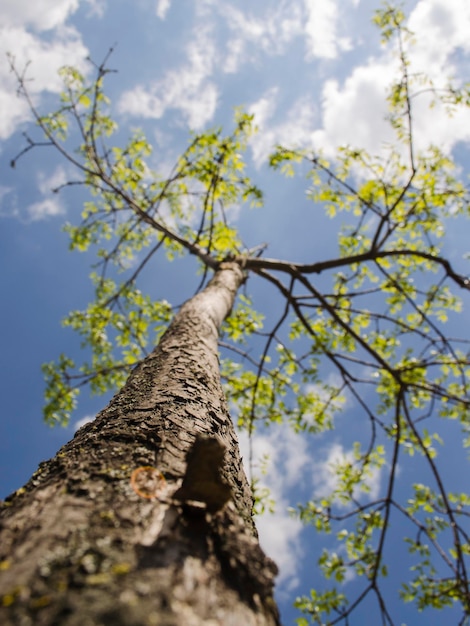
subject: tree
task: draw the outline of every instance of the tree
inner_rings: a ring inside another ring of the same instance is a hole
[[[332,584],[315,583],[315,590],[295,602],[305,616],[298,623],[347,623],[361,603],[374,596],[383,624],[397,624],[387,591],[388,545],[393,527],[401,517],[410,529],[406,539],[413,569],[402,573],[401,598],[420,609],[459,606],[462,625],[470,614],[468,575],[469,495],[449,490],[438,451],[445,421],[456,420],[468,446],[468,341],[446,333],[445,320],[462,306],[459,297],[470,289],[469,279],[448,260],[443,236],[451,218],[468,214],[468,193],[452,160],[437,145],[417,149],[414,132],[414,103],[424,96],[430,104],[451,108],[470,105],[469,88],[456,85],[437,85],[410,70],[410,38],[402,11],[387,5],[374,15],[386,45],[397,45],[398,77],[389,95],[390,121],[397,141],[378,156],[344,146],[331,165],[318,153],[279,146],[269,159],[272,167],[289,174],[307,165],[311,200],[322,205],[333,218],[340,211],[349,221],[339,229],[337,256],[306,264],[264,257],[264,245],[247,250],[228,216],[227,207],[246,202],[262,202],[262,193],[248,177],[242,155],[253,128],[253,118],[238,110],[233,132],[225,136],[220,128],[193,136],[188,147],[167,177],[151,171],[146,162],[151,148],[140,132],[123,148],[107,146],[115,129],[103,91],[108,59],[98,67],[96,80],[90,84],[73,68],[65,68],[61,109],[42,117],[28,101],[46,138],[41,142],[31,138],[20,156],[44,143],[59,151],[82,175],[66,185],[83,184],[94,197],[85,203],[80,224],[67,226],[72,249],[97,248],[99,271],[92,274],[96,298],[85,311],[73,311],[64,322],[80,333],[92,359],[78,369],[66,356],[44,367],[47,381],[45,418],[63,424],[74,407],[79,387],[88,382],[96,393],[122,386],[129,369],[138,364],[127,384],[91,426],[85,427],[65,450],[72,464],[58,456],[52,463],[63,483],[88,501],[104,480],[102,505],[87,505],[113,528],[104,535],[122,541],[123,524],[109,504],[124,480],[129,494],[128,478],[144,481],[132,503],[153,528],[152,545],[181,560],[186,555],[208,558],[211,580],[222,572],[220,598],[239,592],[235,610],[246,619],[277,620],[271,599],[272,569],[249,536],[251,504],[246,485],[234,479],[239,475],[238,452],[223,408],[223,444],[219,438],[220,413],[210,407],[223,404],[219,390],[207,396],[199,355],[186,367],[168,365],[169,371],[185,374],[167,410],[186,416],[195,392],[211,421],[198,424],[205,436],[198,436],[191,411],[192,436],[178,435],[171,419],[154,438],[155,408],[172,387],[172,377],[151,374],[172,340],[176,358],[185,360],[188,345],[205,351],[206,340],[196,342],[197,331],[179,336],[181,321],[199,329],[196,317],[187,314],[230,276],[232,299],[245,276],[255,275],[275,287],[285,307],[269,332],[260,331],[261,317],[244,295],[222,326],[226,354],[242,354],[242,363],[226,358],[220,364],[228,403],[241,428],[253,435],[255,428],[286,421],[297,431],[317,434],[329,430],[346,400],[354,403],[370,430],[335,467],[336,481],[332,494],[300,504],[297,514],[320,533],[336,530],[337,546],[320,554],[319,567]],[[132,554],[102,547],[103,536],[93,549],[75,539],[73,560],[67,556],[62,575],[55,566],[64,557],[60,550],[44,567],[45,579],[52,575],[68,610],[73,610],[76,584],[102,585],[97,602],[110,623],[142,623],[153,610],[158,621],[165,607],[136,602],[141,572]],[[204,286],[209,271],[216,272],[206,288],[180,310],[154,353],[146,354],[154,332],[157,340],[171,313],[166,302],[149,299],[136,285],[140,274],[162,250],[170,257],[186,252],[198,258]],[[6,615],[28,610],[46,616],[59,609],[42,581],[35,583],[31,597],[20,584],[27,570],[19,563],[19,587],[3,596]],[[398,499],[397,468],[412,454],[421,455],[428,482],[412,481],[408,498]],[[3,518],[12,520],[35,508],[34,484],[49,486],[49,468],[4,506]],[[79,453],[108,438],[108,417],[117,430],[99,472],[90,460],[91,481]],[[218,389],[215,360],[217,332],[231,307],[231,300],[224,304],[211,331],[211,388]],[[168,521],[172,545],[155,522],[151,508],[179,513],[175,528]],[[383,494],[366,499],[371,474],[387,472]],[[352,574],[364,581],[360,592],[348,599],[342,584]],[[114,612],[102,591],[107,588],[114,599],[116,588],[122,589],[124,608]],[[158,486],[151,506],[142,502],[146,480]],[[167,432],[185,444],[171,463],[166,460],[173,450]],[[15,567],[6,551],[1,566],[10,581]],[[138,427],[123,434],[121,420],[126,408],[134,411],[125,418]],[[66,141],[72,122],[79,136],[75,152]],[[129,469],[119,449],[110,465],[116,442],[136,463]],[[256,359],[242,344],[248,337],[261,355]],[[134,402],[137,381],[149,395]],[[24,77],[17,73],[21,91],[28,98]],[[262,496],[252,484],[257,506],[263,506]],[[155,552],[147,551],[150,567],[155,566]],[[129,535],[136,536],[136,529],[127,516]],[[178,611],[197,603],[192,595]],[[96,592],[84,594],[90,608]],[[198,568],[193,577],[200,581],[204,573]],[[155,463],[155,445],[163,452]],[[124,281],[117,270],[128,271]],[[227,464],[222,461],[225,443]]]
[[[244,274],[237,264],[222,264],[206,288],[182,307],[155,350],[134,369],[124,387],[91,425],[85,425],[52,461],[44,463],[4,512],[2,530],[2,588],[8,591],[3,597],[2,624],[190,624],[215,623],[279,624],[272,596],[274,564],[264,556],[257,542],[251,514],[252,498],[241,464],[236,441],[220,383],[217,358],[218,327],[229,311]],[[227,448],[227,463],[222,463]]]

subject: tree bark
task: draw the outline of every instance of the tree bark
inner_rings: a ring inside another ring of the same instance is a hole
[[[153,352],[135,368],[124,387],[94,421],[82,427],[54,458],[41,464],[29,482],[4,502],[0,510],[0,624],[15,626],[91,626],[100,625],[121,626],[274,625],[280,623],[272,594],[276,566],[260,549],[252,517],[252,495],[242,468],[236,437],[220,382],[217,343],[220,325],[229,312],[244,275],[236,263],[223,263],[206,288],[183,306]]]

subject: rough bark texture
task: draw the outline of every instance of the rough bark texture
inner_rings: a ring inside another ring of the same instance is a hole
[[[244,276],[237,264],[222,264],[207,288],[184,305],[155,349],[133,372],[124,387],[92,423],[83,426],[52,460],[42,463],[27,485],[8,498],[0,509],[0,624],[15,626],[51,625],[82,626],[106,625],[115,626],[278,625],[278,614],[272,596],[275,565],[261,552],[251,515],[252,497],[241,463],[236,438],[220,384],[217,345],[218,332]],[[160,471],[166,480],[158,481]]]

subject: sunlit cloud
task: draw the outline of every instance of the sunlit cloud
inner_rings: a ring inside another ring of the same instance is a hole
[[[187,45],[187,60],[185,64],[176,69],[169,70],[162,79],[153,83],[150,87],[139,85],[123,94],[119,102],[119,112],[131,115],[159,119],[169,110],[179,111],[190,127],[194,129],[200,128],[212,119],[216,109],[218,100],[218,90],[214,82],[210,78],[212,73],[215,52],[214,43],[208,29],[201,28],[197,30],[196,37]]]
[[[300,521],[288,514],[288,507],[295,504],[289,501],[294,488],[303,482],[310,473],[311,461],[305,438],[295,434],[288,426],[283,426],[260,434],[255,433],[252,440],[252,457],[254,461],[254,475],[258,478],[260,488],[267,487],[275,505],[274,513],[267,512],[257,518],[256,522],[260,537],[260,542],[265,552],[276,562],[280,571],[277,582],[287,588],[294,588],[297,584],[302,551],[301,535],[303,527]],[[241,452],[245,460],[245,471],[249,472],[250,468],[246,466],[247,461],[250,457],[249,441],[245,431],[239,435]]]
[[[171,0],[157,0],[156,9],[156,13],[158,17],[162,20],[164,20],[169,9],[171,4]]]
[[[85,0],[89,6],[88,12],[87,13],[87,17],[95,17],[101,18],[105,15],[107,6],[107,0]]]
[[[272,121],[276,110],[276,99],[278,92],[277,88],[271,88],[260,99],[249,106],[248,111],[255,115],[255,122],[261,131],[251,138],[250,143],[254,161],[257,167],[261,166],[266,160],[271,151],[279,144],[285,145],[294,148],[300,148],[311,146],[311,133],[316,116],[316,106],[309,97],[301,97],[295,101],[283,116],[281,121]]]
[[[227,42],[227,53],[224,65],[225,72],[236,72],[246,63],[256,58],[260,51],[269,55],[277,55],[285,52],[287,45],[296,37],[302,33],[302,16],[301,5],[294,0],[281,2],[267,8],[263,15],[259,16],[249,12],[244,12],[238,7],[226,3],[220,4],[220,16],[226,23],[232,35]]]
[[[354,67],[343,82],[329,78],[322,87],[322,125],[313,132],[312,141],[316,148],[320,148],[331,157],[339,145],[347,145],[365,149],[374,154],[378,154],[394,139],[392,130],[386,119],[388,112],[387,94],[393,81],[400,77],[396,53],[396,46],[392,45],[384,49],[380,56],[370,58],[365,64]],[[410,45],[410,76],[423,72],[430,76],[437,88],[444,88],[450,76],[459,76],[460,69],[455,61],[455,55],[459,49],[470,49],[467,25],[470,20],[470,5],[462,0],[450,3],[439,0],[421,0],[410,15],[409,26],[415,35]],[[442,105],[430,106],[432,95],[427,91],[412,99],[414,140],[416,149],[425,149],[432,143],[449,152],[457,142],[470,140],[470,111],[461,109],[450,118],[442,113]],[[418,84],[412,88],[416,92],[422,90]]]
[[[437,88],[445,88],[450,78],[461,84],[468,80],[467,64],[461,65],[458,60],[460,51],[470,51],[470,40],[468,36],[468,25],[470,21],[470,4],[464,0],[456,0],[450,3],[443,0],[421,0],[410,15],[409,27],[416,35],[410,49],[411,66],[410,70],[415,73],[423,72],[431,78]],[[470,140],[470,112],[468,108],[460,108],[450,117],[445,114],[441,103],[430,108],[431,94],[424,94],[414,99],[414,117],[417,145],[418,149],[427,147],[431,143],[438,146],[445,152],[450,152],[457,142]]]
[[[34,203],[28,206],[27,211],[29,217],[31,221],[38,221],[64,214],[65,210],[62,204],[57,199],[49,198]]]
[[[412,49],[412,62],[414,68],[432,75],[437,78],[447,77],[454,72],[454,64],[451,56],[457,49],[470,50],[470,40],[468,34],[468,25],[470,21],[470,4],[465,0],[454,0],[450,3],[446,0],[420,0],[410,15],[408,26],[416,35]]]
[[[87,415],[73,423],[73,430],[76,431],[80,428],[86,424],[91,422],[95,419],[95,415]]]
[[[61,166],[58,166],[51,175],[47,176],[40,172],[38,178],[38,188],[42,195],[47,197],[28,206],[26,210],[28,218],[32,221],[38,221],[64,214],[66,210],[63,203],[58,195],[52,195],[54,190],[66,183],[67,179],[65,171]]]
[[[3,26],[9,25],[11,27],[29,27],[39,31],[44,31],[56,28],[64,24],[69,16],[77,10],[81,0],[35,0],[32,2],[29,0],[2,0],[0,7],[1,22]]]
[[[11,192],[14,192],[14,187],[4,185],[0,185],[0,217],[18,217],[19,212],[14,199],[14,194]]]
[[[38,187],[42,194],[46,195],[52,192],[67,182],[67,176],[65,170],[62,166],[58,166],[50,175],[46,175],[41,172],[38,176]]]
[[[333,59],[338,56],[338,52],[351,49],[352,45],[351,40],[345,37],[341,37],[338,32],[338,24],[339,12],[336,0],[323,0],[319,2],[316,0],[305,0],[305,7],[307,18],[305,25],[305,32],[307,43],[307,58],[315,58]],[[343,2],[340,9],[344,9]]]
[[[7,61],[7,55],[11,55],[17,69],[21,74],[27,66],[27,78],[33,79],[27,83],[30,94],[36,103],[41,92],[58,92],[62,87],[56,71],[65,64],[73,65],[83,71],[87,71],[86,59],[88,51],[83,42],[81,35],[75,28],[66,25],[66,21],[76,10],[79,4],[79,0],[64,0],[60,2],[53,0],[39,0],[35,3],[24,0],[5,0],[0,5],[0,90],[0,139],[5,139],[15,132],[20,124],[31,118],[27,103],[17,96],[17,83]],[[47,30],[47,38],[43,35]]]
[[[371,61],[368,65],[356,67],[342,85],[336,79],[330,79],[325,82],[322,91],[322,127],[312,133],[312,142],[316,148],[322,149],[327,155],[332,155],[339,145],[349,145],[365,149],[373,153],[377,153],[385,143],[392,139],[392,132],[385,118],[387,111],[386,93],[390,83],[390,77],[397,74],[393,59],[386,61]]]
[[[315,498],[323,498],[332,495],[339,485],[339,481],[336,470],[337,467],[349,464],[354,467],[358,464],[354,457],[353,450],[346,450],[342,444],[338,443],[333,443],[319,451],[315,459],[312,464],[313,468],[312,480],[314,489],[313,494]],[[359,488],[354,494],[355,498],[366,497],[372,501],[379,496],[381,480],[381,469],[375,468],[363,476],[364,484],[368,489],[367,494]]]
[[[277,105],[277,98],[279,91],[279,87],[273,87],[263,94],[263,96],[258,100],[249,106],[249,113],[255,116],[255,123],[260,128],[265,128],[267,124],[275,112]]]

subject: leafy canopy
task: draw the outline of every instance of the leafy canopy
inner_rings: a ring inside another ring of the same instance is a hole
[[[243,294],[223,329],[221,375],[238,425],[252,434],[256,428],[284,423],[313,436],[334,428],[336,414],[352,402],[361,418],[361,435],[352,453],[335,463],[335,486],[331,494],[302,503],[293,513],[318,533],[336,533],[317,561],[326,580],[296,600],[300,625],[345,623],[365,599],[375,597],[383,625],[395,623],[386,581],[392,564],[388,544],[397,540],[392,530],[400,523],[410,530],[404,539],[412,568],[402,572],[401,598],[420,609],[460,606],[462,625],[470,614],[468,567],[470,496],[450,490],[441,472],[446,454],[440,426],[450,419],[460,425],[463,445],[470,446],[469,340],[451,337],[445,322],[462,308],[461,295],[470,290],[470,281],[455,270],[445,254],[445,233],[450,220],[468,216],[468,192],[452,159],[434,144],[417,151],[414,127],[414,101],[424,93],[451,108],[470,105],[470,88],[451,85],[438,90],[426,76],[410,73],[411,36],[402,11],[387,4],[373,16],[382,33],[384,45],[396,47],[399,73],[389,93],[389,119],[396,141],[378,156],[345,145],[330,164],[320,153],[279,145],[270,157],[270,167],[291,176],[299,165],[308,166],[308,195],[314,205],[322,207],[332,219],[339,219],[337,252],[329,258],[306,264],[264,257],[264,246],[247,250],[238,232],[230,209],[246,204],[261,205],[264,197],[248,175],[244,155],[254,127],[253,117],[237,109],[232,133],[226,134],[219,128],[192,135],[188,146],[167,175],[153,171],[149,165],[152,149],[142,132],[135,132],[123,148],[112,144],[117,129],[104,90],[108,59],[96,69],[96,79],[90,83],[72,67],[62,69],[64,88],[58,110],[42,117],[28,100],[47,144],[61,153],[76,169],[81,178],[66,185],[83,185],[90,193],[78,222],[65,225],[72,250],[95,250],[97,261],[91,276],[95,297],[85,310],[71,312],[63,323],[79,333],[90,358],[79,366],[63,354],[56,363],[46,363],[46,422],[65,424],[76,404],[79,388],[87,383],[96,394],[121,387],[131,367],[144,357],[168,324],[173,310],[165,300],[157,301],[139,289],[139,276],[163,254],[170,260],[185,253],[197,256],[204,278],[225,258],[237,260],[247,271],[270,284],[285,304],[279,319],[266,331],[262,313],[255,310],[249,296]],[[398,466],[413,454],[422,457],[428,481],[410,485],[409,497],[403,500],[397,488]],[[253,480],[257,511],[271,505],[268,495]],[[379,495],[369,493],[373,475],[385,475]],[[346,580],[363,581],[348,598]],[[40,144],[28,136],[28,144],[19,157]],[[30,99],[22,76],[16,73],[25,97]],[[71,150],[68,144],[78,133],[79,140]]]

